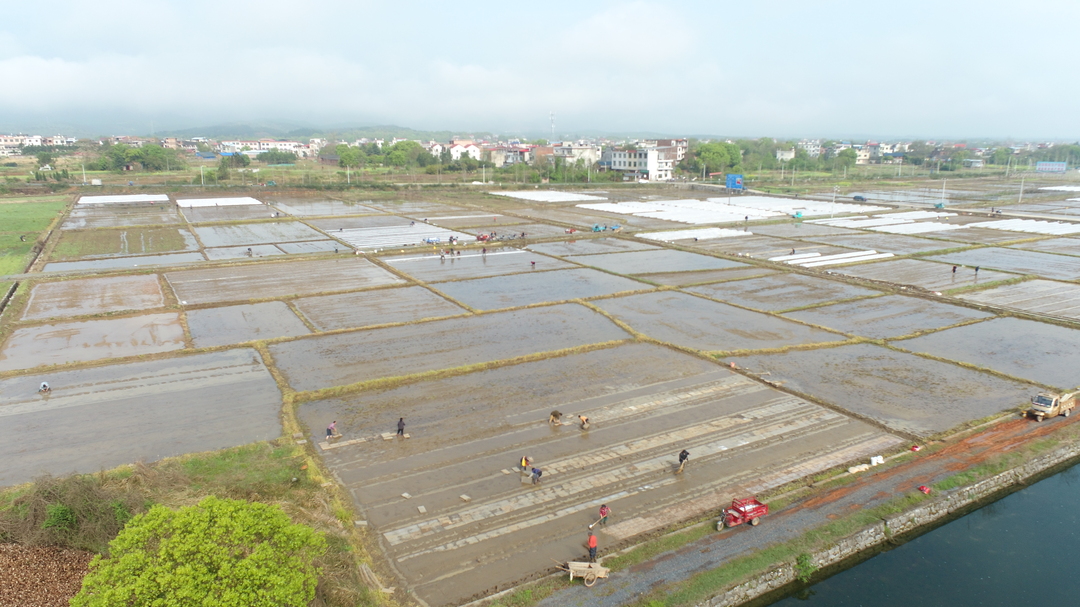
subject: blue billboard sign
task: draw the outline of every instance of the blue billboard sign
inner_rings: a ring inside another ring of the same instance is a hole
[[[1065,173],[1067,170],[1067,162],[1052,162],[1042,161],[1036,163],[1036,173]]]
[[[744,189],[743,182],[743,175],[739,174],[726,174],[726,187],[729,189],[736,189],[740,190]]]

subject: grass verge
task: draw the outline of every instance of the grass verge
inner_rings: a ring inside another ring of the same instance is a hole
[[[316,562],[322,571],[318,584],[315,605],[330,607],[382,604],[381,598],[363,585],[358,572],[357,556],[349,537],[352,527],[343,521],[330,488],[323,487],[317,472],[307,465],[304,450],[284,439],[169,459],[148,465],[140,463],[94,474],[39,478],[30,484],[0,491],[0,541],[32,545],[59,545],[102,553],[126,521],[156,503],[173,508],[194,504],[207,495],[279,505],[295,522],[311,526],[326,536],[329,548]]]

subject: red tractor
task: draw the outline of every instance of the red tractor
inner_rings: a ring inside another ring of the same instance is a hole
[[[718,530],[728,527],[733,527],[748,522],[754,526],[759,524],[760,518],[768,514],[769,510],[768,505],[762,503],[753,497],[741,499],[734,499],[730,508],[723,509],[721,519],[717,524]]]

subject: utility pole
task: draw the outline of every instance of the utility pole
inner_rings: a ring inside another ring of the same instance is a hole
[[[86,175],[85,170],[85,163],[82,164],[83,184],[84,186],[87,185]]]
[[[204,168],[204,166],[203,165],[200,165],[200,174],[201,184],[204,188],[205,185]]]
[[[830,218],[834,217],[835,202],[836,196],[838,192],[839,186],[834,186],[833,191],[832,202],[830,210]]]
[[[1025,176],[1022,176],[1022,179],[1021,183],[1019,196],[1018,200],[1018,204],[1022,202],[1022,200],[1024,189],[1024,182]]]

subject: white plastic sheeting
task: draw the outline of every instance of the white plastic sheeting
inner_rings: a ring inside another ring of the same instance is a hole
[[[893,257],[894,253],[876,253],[868,255],[837,259],[811,261],[803,264],[797,264],[805,268],[811,268],[831,265],[835,265],[883,259]]]
[[[916,222],[911,223],[895,224],[882,226],[868,227],[867,229],[878,232],[882,232],[903,235],[910,235],[946,231],[966,228],[969,225],[961,225],[932,222]]]
[[[1080,233],[1080,224],[1071,223],[1021,219],[1007,219],[1009,220],[990,221],[967,224],[971,227],[979,227],[1000,230],[1049,235],[1064,235]]]
[[[732,223],[750,219],[763,219],[794,215],[800,213],[804,216],[831,214],[860,213],[889,210],[885,207],[838,203],[757,196],[734,196],[730,198],[663,200],[637,202],[582,204],[577,206],[585,209],[693,224]]]
[[[79,198],[78,204],[111,204],[134,203],[146,202],[150,203],[163,202],[169,202],[168,196],[163,194],[135,194],[133,195],[112,195],[90,196],[83,196]]]
[[[636,237],[652,240],[666,242],[691,239],[704,240],[734,237],[752,235],[752,233],[744,230],[736,230],[720,228],[706,228],[702,229],[692,229],[635,234]]]
[[[1076,192],[1080,192],[1080,186],[1051,186],[1049,187],[1042,187],[1038,189],[1042,189],[1040,190],[1057,191]]]
[[[549,203],[558,202],[569,202],[599,200],[606,200],[606,198],[577,192],[569,192],[546,190],[528,191],[490,192],[490,194],[515,198],[537,202],[545,202]]]
[[[177,204],[181,207],[189,208],[196,207],[209,207],[255,205],[265,204],[256,199],[249,197],[231,197],[229,198],[212,198],[190,199],[181,199],[177,200]]]

